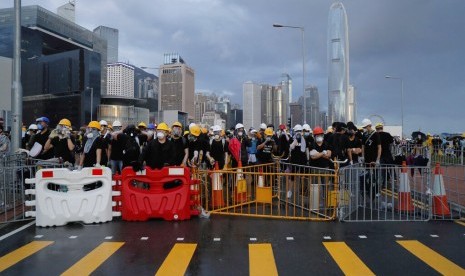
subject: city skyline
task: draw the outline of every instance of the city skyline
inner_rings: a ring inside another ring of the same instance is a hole
[[[231,2],[219,1],[160,3],[152,8],[148,1],[139,1],[135,3],[80,0],[76,5],[76,23],[91,30],[100,25],[110,26],[120,30],[120,60],[143,66],[155,67],[162,63],[162,54],[168,50],[182,53],[196,71],[196,91],[213,91],[230,96],[233,103],[242,102],[242,83],[249,79],[267,83],[275,83],[276,76],[286,71],[292,77],[294,85],[294,100],[301,96],[301,68],[302,64],[299,33],[289,30],[279,32],[272,28],[273,23],[304,26],[306,31],[307,83],[319,87],[322,111],[327,108],[327,79],[326,48],[327,13],[331,2],[320,0],[310,2],[298,1],[283,3],[276,1],[237,1]],[[350,22],[349,30],[350,34],[351,81],[357,88],[358,121],[373,114],[382,115],[388,124],[400,124],[400,83],[384,79],[387,74],[403,78],[405,94],[405,123],[406,133],[418,129],[434,133],[446,131],[463,132],[463,126],[454,115],[460,108],[464,98],[463,91],[463,37],[452,34],[460,33],[465,20],[461,15],[465,10],[465,6],[457,1],[436,2],[385,0],[373,2],[344,2]],[[45,8],[54,11],[66,1],[23,1],[23,5],[39,4]],[[2,1],[0,8],[12,7],[12,3]],[[430,15],[435,14],[434,20]]]

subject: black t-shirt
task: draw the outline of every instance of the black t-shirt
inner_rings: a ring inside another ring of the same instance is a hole
[[[377,158],[378,150],[378,145],[380,145],[381,144],[379,135],[377,132],[373,131],[372,133],[368,133],[368,132],[364,133],[362,140],[362,144],[364,147],[364,153],[365,163],[368,163],[375,162]]]
[[[291,150],[291,154],[290,163],[295,164],[301,165],[305,165],[307,164],[307,160],[306,151],[302,151],[301,147],[301,143],[300,140],[304,138],[300,138],[298,139],[297,140],[297,144],[293,150]],[[308,146],[309,145],[306,145],[306,149]]]
[[[97,160],[97,149],[103,149],[103,141],[101,137],[98,137],[93,143],[91,148],[88,153],[84,153],[84,158],[83,167],[92,167],[96,164]],[[83,148],[85,148],[85,145],[87,141],[87,138],[84,138],[83,143]],[[104,164],[102,161],[99,163]],[[104,154],[102,150],[102,155]]]
[[[394,142],[394,140],[390,133],[382,131],[383,132],[378,132],[380,139],[382,150],[381,157],[386,161],[392,161],[392,157],[390,145]]]
[[[43,133],[37,133],[34,137],[34,142],[37,142],[42,145],[43,149],[46,143],[51,132],[51,131],[52,130],[48,129]],[[44,151],[35,158],[39,159],[44,159],[42,160],[53,158],[53,150],[48,150],[48,151],[44,153]],[[31,148],[33,145],[32,143]]]
[[[279,137],[275,136],[272,137],[276,137],[277,141],[278,151],[278,155],[285,159],[289,156],[290,147],[289,149],[289,147],[292,140],[292,138],[289,138],[289,142],[287,139],[286,134],[281,134]]]
[[[53,147],[54,157],[61,158],[65,161],[72,163],[75,161],[72,154],[72,151],[69,150],[68,143],[68,139],[64,138],[65,139],[61,139],[58,137],[54,137],[51,141],[51,145],[53,145]],[[75,144],[74,138],[70,137],[72,143]]]
[[[261,149],[257,151],[257,155],[256,155],[259,162],[259,163],[264,164],[273,162],[272,154],[273,152],[273,147],[275,146],[275,142],[272,138],[270,141],[265,142],[265,140],[266,139],[260,139],[258,143],[258,145],[262,144],[264,141],[265,143],[264,148]]]
[[[348,149],[357,148],[361,149],[362,145],[362,144],[361,140],[356,137],[353,137],[355,138],[351,141],[349,137],[348,144]],[[357,163],[358,161],[359,155],[352,152],[352,159],[353,163]]]
[[[142,152],[139,158],[139,163],[145,161],[147,166],[153,169],[160,169],[167,165],[174,165],[174,149],[173,142],[167,139],[164,143],[160,143],[157,139],[153,139],[147,143]]]
[[[347,135],[339,133],[333,133],[335,134],[331,135],[330,143],[332,150],[332,155],[331,157],[334,161],[334,158],[337,158],[337,160],[342,161],[349,158],[346,151],[348,147],[348,144],[349,140]]]
[[[174,163],[176,166],[180,166],[181,165],[184,158],[185,153],[185,149],[188,148],[188,144],[185,138],[183,137],[176,138],[178,139],[172,138],[171,141],[173,142],[175,155],[174,159]]]
[[[331,164],[329,160],[323,157],[321,157],[317,159],[311,159],[310,164],[312,167],[323,168],[329,168]],[[324,140],[323,143],[320,145],[319,146],[316,142],[312,144],[310,150],[315,150],[320,153],[321,153],[326,150],[331,150],[331,148]]]
[[[108,154],[107,156],[109,145],[111,142],[111,135],[109,134],[105,134],[107,135],[101,135],[102,147],[102,153],[101,160],[101,164],[105,164],[105,166],[108,162]]]
[[[110,159],[113,160],[123,160],[123,155],[124,157],[123,151],[125,148],[128,139],[127,135],[123,133],[118,133],[120,134],[117,134],[116,138],[110,141],[111,149]]]
[[[197,150],[200,157],[200,151],[203,150],[204,146],[204,141],[198,139],[194,141],[189,141],[188,144],[189,153],[188,157],[189,161],[190,159],[191,161],[194,156],[194,152]]]
[[[218,140],[212,140],[209,146],[209,150],[208,150],[211,157],[215,159],[219,164],[219,169],[223,168],[225,164],[225,153],[229,152],[228,148],[229,144],[226,140],[222,139]]]

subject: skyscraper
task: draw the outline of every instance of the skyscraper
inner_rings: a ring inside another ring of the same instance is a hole
[[[261,85],[250,81],[243,83],[243,123],[247,128],[252,127],[258,127],[261,122],[262,115],[261,110]]]
[[[128,64],[122,63],[110,63],[107,67],[107,95],[122,97],[130,98],[134,98],[134,67]]]
[[[349,81],[349,52],[348,29],[348,23],[345,9],[342,3],[338,1],[332,4],[330,8],[328,20],[328,42],[327,46],[328,70],[328,123],[331,124],[332,122],[339,121],[343,122],[347,121],[348,100],[347,96]]]
[[[319,94],[318,89],[315,85],[311,85],[306,87],[305,91],[306,103],[307,111],[306,109],[307,115],[306,113],[307,122],[312,128],[316,126],[316,125],[320,125],[320,121]]]
[[[117,29],[104,26],[99,26],[92,31],[101,38],[106,40],[107,42],[107,62],[110,63],[114,63],[118,62],[118,49],[119,41],[118,43],[119,37],[119,30]]]
[[[281,80],[280,84],[282,87],[282,91],[288,95],[288,103],[292,103],[293,101],[292,96],[292,78],[287,73],[283,73],[281,76]]]
[[[174,53],[172,54],[164,54],[164,63],[160,68],[159,87],[160,85],[159,94],[159,111],[168,110],[176,110],[188,113],[189,118],[193,120],[195,116],[194,93],[195,95],[195,71],[186,65],[184,61],[178,54]]]

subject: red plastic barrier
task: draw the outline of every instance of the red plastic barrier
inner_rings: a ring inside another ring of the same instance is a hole
[[[190,186],[192,182],[190,178],[190,172],[188,168],[174,167],[166,167],[160,170],[154,170],[146,168],[145,174],[137,174],[130,166],[123,169],[121,177],[121,205],[122,219],[129,221],[144,221],[153,218],[162,218],[166,220],[181,220],[190,219],[191,215],[195,214],[191,208],[191,193]]]

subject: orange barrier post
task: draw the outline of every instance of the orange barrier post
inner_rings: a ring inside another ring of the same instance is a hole
[[[447,198],[445,189],[444,184],[442,172],[439,163],[436,163],[434,174],[433,193],[433,214],[436,216],[440,216],[451,215],[450,211]]]
[[[410,186],[409,181],[407,170],[406,162],[404,160],[402,163],[402,167],[400,175],[399,192],[398,201],[398,205],[397,209],[398,211],[409,212],[413,212],[414,210],[413,202],[412,202]]]
[[[238,163],[237,174],[236,185],[235,202],[236,203],[241,203],[246,201],[247,199],[247,184],[242,172],[242,163],[240,160]]]
[[[212,174],[211,173],[212,183],[212,207],[214,208],[221,207],[225,206],[225,204],[223,196],[223,182],[222,175],[216,171],[219,171],[219,166],[218,162],[215,162],[214,170]]]
[[[261,167],[259,167],[259,171],[258,182],[257,186],[261,188],[262,187],[264,187],[264,183],[263,168]]]

